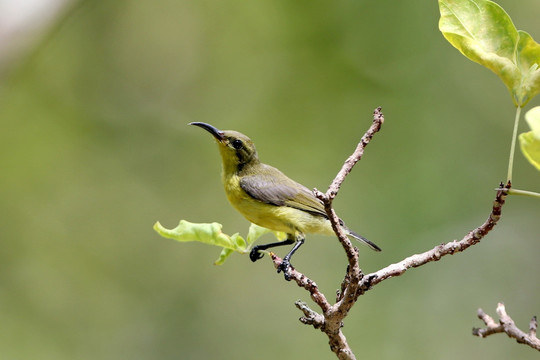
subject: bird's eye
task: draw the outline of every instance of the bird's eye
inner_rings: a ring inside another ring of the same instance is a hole
[[[240,140],[236,139],[232,141],[232,146],[237,150],[241,149],[243,146],[243,142]]]

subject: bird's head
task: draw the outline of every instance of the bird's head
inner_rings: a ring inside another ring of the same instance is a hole
[[[202,128],[212,134],[218,145],[222,158],[223,168],[226,173],[235,173],[244,170],[246,166],[254,165],[259,163],[257,152],[254,143],[245,135],[236,131],[228,130],[219,130],[213,126],[202,122],[193,122],[188,125],[194,125]]]

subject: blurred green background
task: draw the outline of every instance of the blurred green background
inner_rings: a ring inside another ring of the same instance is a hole
[[[247,257],[235,254],[221,267],[212,265],[220,250],[200,244],[181,244],[158,236],[151,228],[155,221],[172,228],[181,220],[223,223],[225,233],[247,233],[248,223],[228,205],[220,181],[220,158],[210,135],[186,123],[198,120],[245,133],[256,142],[261,159],[309,187],[326,188],[371,122],[373,109],[381,105],[387,121],[343,186],[334,207],[349,226],[384,248],[380,254],[361,247],[361,266],[368,273],[444,242],[459,238],[486,220],[498,182],[505,179],[514,110],[508,91],[494,74],[461,56],[438,32],[438,2],[367,1],[213,0],[189,1],[97,0],[78,3],[57,20],[26,55],[20,57],[0,74],[1,158],[0,359],[334,359],[323,334],[301,324],[294,300],[310,301],[307,293],[277,275],[267,257],[254,265]],[[503,210],[503,219],[493,233],[469,251],[408,272],[402,277],[386,281],[360,299],[346,320],[344,332],[359,359],[454,359],[458,358],[537,359],[538,353],[499,334],[484,340],[471,336],[471,327],[484,325],[475,317],[478,306],[494,316],[497,302],[503,301],[518,325],[525,330],[532,315],[540,315],[538,200],[512,196]],[[343,251],[333,238],[311,236],[292,263],[316,282],[331,300],[347,266]],[[519,27],[540,40],[538,0],[499,1]],[[517,152],[514,178],[516,188],[540,191],[540,174]],[[527,108],[540,104],[538,97]]]

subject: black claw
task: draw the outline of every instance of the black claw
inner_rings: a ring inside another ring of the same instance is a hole
[[[279,273],[283,271],[285,280],[287,281],[291,281],[290,270],[291,265],[289,261],[285,260],[284,259],[280,265],[279,265],[277,269],[277,273]]]
[[[254,262],[260,259],[264,256],[264,254],[259,252],[258,249],[257,245],[256,247],[253,248],[250,253],[249,256],[252,262]]]
[[[296,241],[292,238],[290,237],[286,239],[286,240],[273,243],[265,244],[254,246],[250,252],[249,256],[252,262],[254,262],[260,259],[264,256],[264,254],[259,252],[260,251],[266,250],[270,248],[292,244]],[[297,246],[292,249],[296,249],[298,245]]]

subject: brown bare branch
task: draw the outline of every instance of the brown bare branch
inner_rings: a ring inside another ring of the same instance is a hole
[[[345,178],[351,171],[355,164],[362,158],[365,148],[369,143],[372,138],[381,128],[384,121],[384,117],[381,110],[381,106],[375,109],[373,116],[373,122],[371,126],[364,135],[351,156],[347,159],[339,172],[331,184],[326,194],[331,202],[337,194]]]
[[[481,309],[478,310],[478,317],[483,321],[487,328],[473,328],[473,335],[484,338],[490,335],[498,333],[506,333],[510,338],[514,338],[519,343],[527,345],[534,349],[540,351],[540,338],[539,340],[536,335],[537,325],[536,315],[531,320],[529,326],[529,332],[527,333],[521,330],[516,326],[514,321],[507,313],[503,303],[499,303],[496,310],[499,317],[499,321],[498,323]]]

